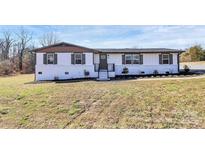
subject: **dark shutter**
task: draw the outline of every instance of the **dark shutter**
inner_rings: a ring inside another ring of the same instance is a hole
[[[85,60],[85,54],[82,54],[82,64],[86,64],[85,63],[86,58]]]
[[[47,64],[47,54],[43,54],[43,64]]]
[[[57,54],[54,54],[54,64],[57,64]]]
[[[122,64],[125,64],[125,55],[122,55]]]
[[[140,55],[140,64],[143,64],[143,55]]]
[[[159,64],[162,64],[162,54],[160,54],[159,57]]]
[[[169,58],[170,64],[173,64],[173,55],[171,54],[169,54]]]
[[[74,61],[74,54],[71,54],[71,64],[75,64]]]

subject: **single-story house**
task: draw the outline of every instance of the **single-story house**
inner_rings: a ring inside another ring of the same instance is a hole
[[[34,49],[36,53],[35,80],[61,80],[83,78],[95,78],[99,80],[108,80],[117,76],[124,75],[137,75],[160,74],[175,74],[179,73],[179,55],[183,50],[160,48],[134,48],[112,49],[93,49],[72,44],[63,42],[52,45],[40,48]]]

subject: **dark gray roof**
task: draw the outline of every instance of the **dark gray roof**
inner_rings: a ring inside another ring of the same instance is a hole
[[[185,52],[182,50],[175,49],[161,48],[123,48],[119,49],[115,48],[107,48],[103,49],[95,49],[101,52],[112,53],[168,53],[173,52],[171,53],[176,53]]]

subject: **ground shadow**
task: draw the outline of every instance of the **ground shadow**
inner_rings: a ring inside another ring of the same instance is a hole
[[[188,72],[183,71],[185,70],[180,70],[180,73],[178,74],[163,74],[147,75],[130,75],[116,76],[115,78],[111,78],[110,82],[111,81],[123,81],[136,79],[141,79],[148,78],[146,79],[153,78],[170,78],[185,77],[198,76],[203,75],[205,74],[205,70],[191,70]],[[92,78],[82,78],[80,79],[73,79],[61,80],[45,81],[35,81],[24,83],[25,84],[36,84],[53,83],[61,84],[66,83],[71,83],[86,82],[90,81],[103,82],[101,81],[96,81],[96,79]],[[108,82],[110,81],[105,81]]]
[[[69,83],[84,82],[91,81],[95,81],[95,79],[91,78],[87,79],[81,78],[83,79],[73,79],[59,80],[54,80],[50,81],[52,80],[47,81],[49,80],[41,81],[34,81],[23,83],[26,84],[38,84],[53,83],[59,83],[57,84],[64,83]]]
[[[205,74],[205,69],[191,69],[190,72],[197,74]]]

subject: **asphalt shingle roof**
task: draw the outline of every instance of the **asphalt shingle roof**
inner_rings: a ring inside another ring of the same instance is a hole
[[[98,48],[99,49],[93,49],[85,47],[84,47],[77,45],[64,42],[60,42],[62,43],[58,43],[44,47],[39,48],[31,50],[31,51],[40,52],[89,52],[87,51],[92,52],[99,53],[97,52],[114,53],[164,53],[162,52],[168,53],[172,52],[173,53],[179,53],[183,52],[185,51],[176,49],[158,48],[120,48],[106,48],[102,49]]]
[[[166,52],[175,52],[180,53],[178,52],[183,52],[185,51],[176,49],[160,48],[123,48],[119,49],[111,48],[110,49],[106,48],[107,49],[95,49],[101,52],[105,52],[118,53],[127,53],[125,52],[129,53],[133,52],[140,53],[157,53],[161,52],[159,53]]]

